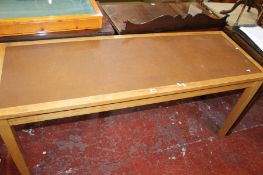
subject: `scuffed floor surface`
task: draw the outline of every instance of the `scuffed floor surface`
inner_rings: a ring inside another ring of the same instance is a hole
[[[204,99],[199,98],[183,100],[173,102],[95,114],[67,119],[16,127],[30,171],[34,175],[64,175],[68,174],[85,175],[107,175],[114,174],[141,175],[164,175],[168,174],[185,175],[213,174],[242,175],[260,175],[263,171],[263,93],[261,93],[247,113],[234,129],[230,135],[224,138],[217,137],[216,133],[234,104],[240,93],[234,93],[217,96],[209,96]],[[1,166],[0,175],[17,175],[18,173],[12,160],[8,154],[1,140],[0,146]]]

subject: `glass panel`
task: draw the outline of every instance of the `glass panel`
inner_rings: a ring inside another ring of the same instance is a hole
[[[0,0],[0,18],[15,18],[30,17],[51,16],[58,16],[76,14],[95,14],[95,11],[89,0]]]

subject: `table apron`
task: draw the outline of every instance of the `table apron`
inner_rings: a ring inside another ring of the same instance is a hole
[[[114,103],[95,106],[88,107],[84,108],[75,109],[59,111],[55,112],[41,114],[35,115],[26,116],[15,118],[8,119],[9,124],[12,125],[17,125],[44,121],[57,119],[70,117],[82,115],[108,111],[126,108],[139,106],[157,103],[170,101],[175,100],[187,98],[211,94],[228,91],[242,89],[247,88],[252,86],[255,82],[246,82],[248,83],[243,83],[211,88],[198,90],[187,92],[175,94],[166,95],[153,97],[134,100]]]

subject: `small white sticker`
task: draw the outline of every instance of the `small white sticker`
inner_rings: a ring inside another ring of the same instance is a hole
[[[48,152],[45,151],[44,150],[42,154],[44,155]]]
[[[152,6],[157,5],[155,3],[151,3],[151,5],[154,5]]]
[[[175,85],[182,87],[180,86],[186,87],[186,84],[184,83],[178,83]]]
[[[251,72],[251,70],[250,69],[246,69],[247,72]]]
[[[157,91],[157,89],[155,88],[151,88],[149,89],[150,93],[156,93]]]

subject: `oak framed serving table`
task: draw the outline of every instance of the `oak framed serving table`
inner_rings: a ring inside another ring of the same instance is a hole
[[[0,0],[0,37],[9,36],[19,35],[36,34],[44,34],[48,32],[70,31],[75,30],[94,29],[98,29],[102,27],[102,18],[103,16],[98,6],[94,0],[35,0],[31,1],[9,0]]]
[[[263,78],[263,69],[222,31],[210,32],[173,33],[94,37],[26,42],[0,44],[0,100],[0,134],[21,174],[26,175],[30,174],[22,153],[18,140],[12,126],[23,124],[76,116],[81,115],[156,103],[239,89],[245,89],[217,135],[225,136],[262,84]]]

